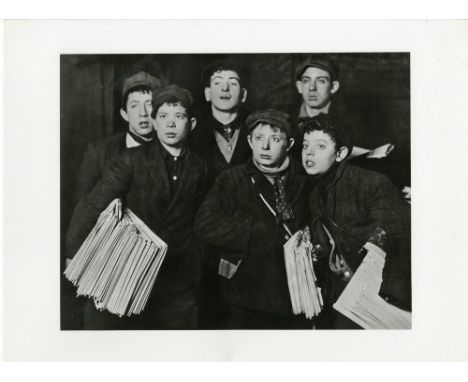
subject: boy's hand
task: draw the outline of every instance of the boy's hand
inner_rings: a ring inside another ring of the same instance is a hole
[[[296,239],[296,247],[298,247],[301,245],[306,244],[311,242],[310,230],[309,229],[307,225],[303,230],[300,231]]]
[[[315,262],[319,261],[322,257],[322,252],[323,254],[322,248],[320,244],[316,244],[318,245],[313,245],[311,250],[312,260],[314,262]]]
[[[117,198],[116,204],[114,208],[114,214],[117,215],[117,218],[119,222],[122,218],[123,212],[122,202],[120,198],[118,200]]]

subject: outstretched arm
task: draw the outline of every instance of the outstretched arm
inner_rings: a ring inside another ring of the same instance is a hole
[[[118,158],[110,170],[105,173],[103,177],[92,190],[80,200],[74,211],[66,238],[66,254],[69,259],[73,257],[95,224],[100,214],[109,204],[113,200],[121,197],[127,193],[132,182],[133,171],[129,155],[126,151],[122,156]]]

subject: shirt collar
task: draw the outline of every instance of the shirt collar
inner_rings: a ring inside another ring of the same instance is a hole
[[[305,103],[302,103],[299,112],[299,118],[301,118],[312,117],[321,113],[326,114],[328,115],[331,104],[331,100],[328,104],[321,109],[317,109],[317,113],[314,115],[310,115],[307,108],[306,107]]]

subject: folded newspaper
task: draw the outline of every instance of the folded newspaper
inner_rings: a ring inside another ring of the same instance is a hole
[[[304,231],[300,230],[293,235],[284,245],[284,253],[288,283],[293,312],[296,315],[304,313],[308,319],[311,319],[322,311],[323,303],[320,289],[317,285],[317,279],[314,270],[312,258],[312,251],[313,247],[312,243],[301,239],[304,235]]]
[[[100,310],[106,310],[119,316],[137,314],[142,312],[148,299],[167,251],[167,245],[155,234],[129,209],[124,210],[123,216],[119,219],[117,208],[119,201],[115,199],[101,214],[95,226],[67,267],[64,273],[67,279],[77,286],[77,295],[93,298],[96,306]]]
[[[388,303],[378,294],[382,281],[382,272],[385,262],[385,252],[379,247],[369,242],[363,247],[367,249],[367,254],[344,290],[336,302],[333,306],[338,311],[365,329],[411,329],[411,313],[398,308]]]

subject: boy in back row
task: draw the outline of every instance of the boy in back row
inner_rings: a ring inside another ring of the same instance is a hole
[[[129,208],[154,232],[168,244],[168,251],[146,307],[141,315],[128,318],[119,318],[109,313],[96,311],[92,306],[85,318],[85,329],[195,329],[198,325],[198,288],[200,273],[201,251],[192,229],[193,219],[206,189],[207,169],[206,163],[200,159],[186,147],[186,140],[190,130],[194,128],[196,121],[191,114],[192,98],[189,91],[173,85],[161,90],[153,96],[152,116],[157,137],[148,144],[125,151],[116,160],[89,194],[82,198],[74,212],[67,236],[67,257],[73,257],[96,222],[99,215],[113,199],[122,198],[125,206]]]
[[[128,123],[128,129],[124,132],[118,133],[90,144],[84,156],[83,161],[80,167],[77,179],[77,189],[75,195],[76,203],[85,195],[90,192],[100,179],[106,170],[110,168],[114,160],[121,154],[131,148],[147,144],[153,140],[155,136],[153,125],[150,116],[152,109],[152,101],[153,93],[162,87],[159,79],[144,71],[140,71],[126,78],[123,83],[122,90],[122,99],[120,113],[123,120]]]

